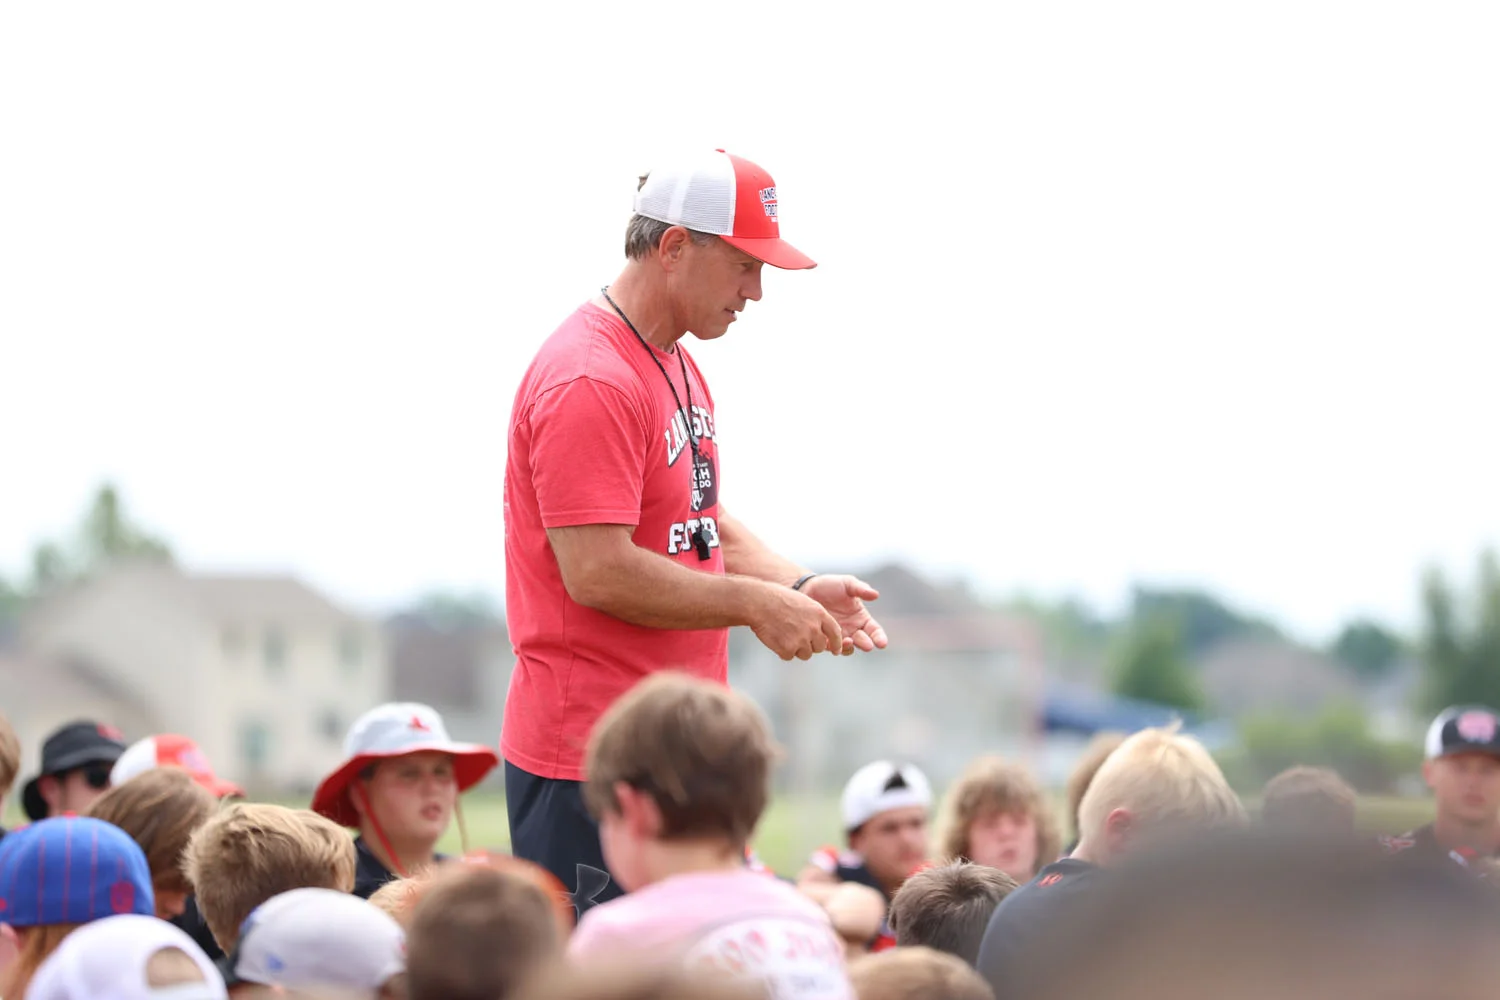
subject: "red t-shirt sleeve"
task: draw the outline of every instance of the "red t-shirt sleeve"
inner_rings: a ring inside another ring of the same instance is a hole
[[[539,395],[530,413],[530,467],[543,527],[552,528],[590,524],[618,524],[636,526],[640,518],[646,458],[650,440],[646,419],[640,406],[616,386],[591,378],[580,376]]]

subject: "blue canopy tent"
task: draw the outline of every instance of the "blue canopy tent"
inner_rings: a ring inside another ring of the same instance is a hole
[[[1180,719],[1183,731],[1194,736],[1210,748],[1232,738],[1232,728],[1227,723],[1152,702],[1120,697],[1107,692],[1079,687],[1050,685],[1043,699],[1041,724],[1045,732],[1089,736],[1106,731],[1132,733],[1142,729],[1163,726]]]

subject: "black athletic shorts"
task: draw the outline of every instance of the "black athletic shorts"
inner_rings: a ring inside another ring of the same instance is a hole
[[[571,895],[578,917],[595,905],[623,896],[623,890],[608,872],[602,854],[598,828],[583,803],[581,782],[539,777],[521,769],[507,761],[503,764],[512,855],[540,865],[557,877]]]

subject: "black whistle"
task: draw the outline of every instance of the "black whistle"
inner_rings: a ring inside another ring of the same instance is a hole
[[[701,529],[692,532],[689,537],[691,543],[697,554],[700,561],[708,561],[711,557],[711,552],[708,542]]]

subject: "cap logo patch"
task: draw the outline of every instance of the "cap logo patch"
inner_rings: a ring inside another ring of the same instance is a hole
[[[777,218],[777,190],[774,186],[761,189],[758,193],[766,217]]]
[[[205,756],[199,749],[189,749],[183,751],[179,756],[180,765],[190,770],[207,772],[211,769]]]
[[[1459,736],[1468,742],[1479,743],[1489,743],[1495,740],[1497,729],[1497,722],[1494,716],[1486,712],[1475,711],[1461,714],[1456,722],[1456,730]]]
[[[410,722],[409,727],[413,730],[423,732],[430,732],[430,728],[418,715],[413,715]]]
[[[96,727],[99,735],[107,739],[118,741],[123,741],[123,735],[120,730],[112,726],[106,725],[100,725]]]

